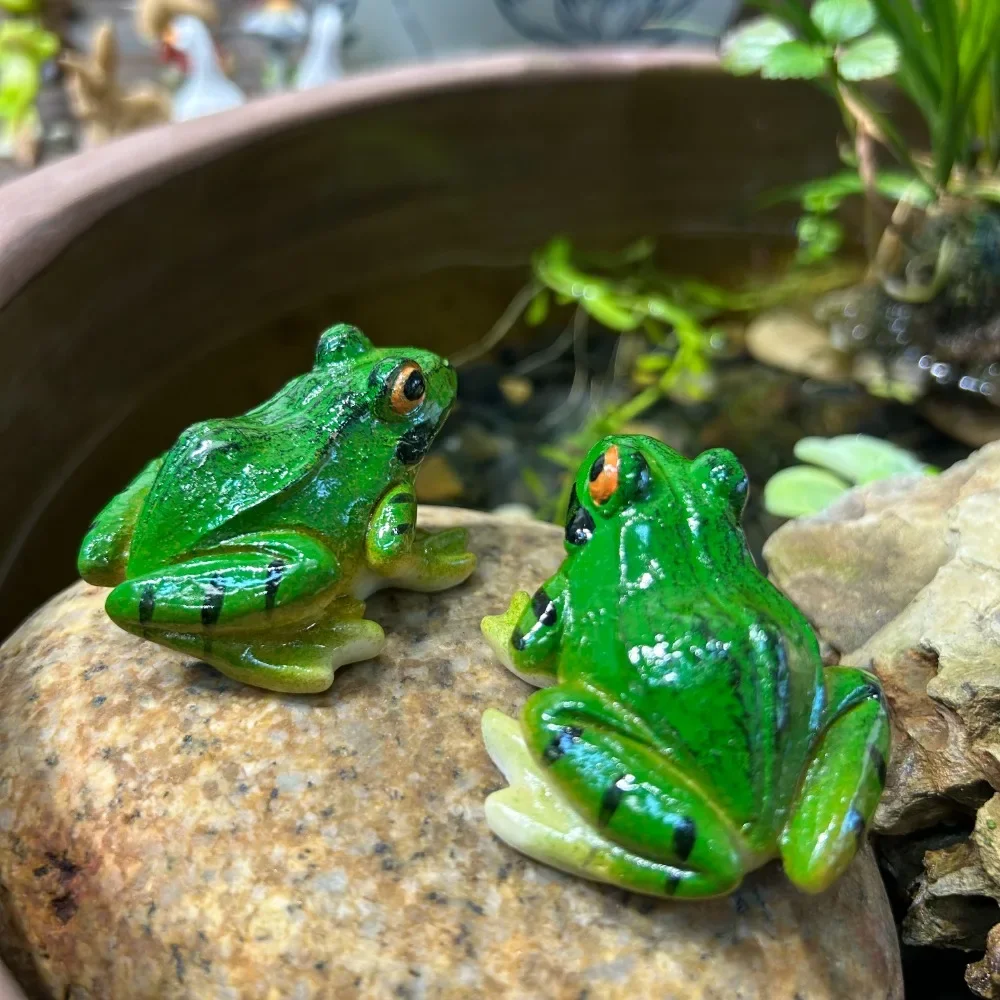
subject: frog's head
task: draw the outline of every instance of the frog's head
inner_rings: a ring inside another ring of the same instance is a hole
[[[313,370],[328,370],[336,382],[339,392],[350,397],[363,420],[367,441],[365,452],[374,456],[385,454],[405,466],[415,469],[429,449],[453,406],[457,387],[457,376],[449,362],[430,351],[414,348],[376,348],[361,331],[343,323],[321,335]]]
[[[566,533],[567,550],[571,552],[585,544],[608,523],[616,534],[622,521],[643,521],[670,530],[681,545],[683,538],[708,549],[711,535],[725,537],[726,549],[733,538],[742,543],[740,524],[748,493],[748,477],[735,455],[726,449],[710,449],[691,461],[654,438],[640,435],[612,435],[601,440],[590,450],[578,473],[567,514]]]

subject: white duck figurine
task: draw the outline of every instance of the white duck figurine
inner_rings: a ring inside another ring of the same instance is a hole
[[[223,73],[211,34],[203,21],[191,15],[179,15],[172,19],[163,40],[170,56],[180,63],[186,75],[183,82],[172,96],[172,121],[184,121],[208,115],[242,105],[247,101],[242,91]]]
[[[345,74],[340,60],[344,31],[344,16],[339,4],[326,2],[318,4],[313,13],[308,41],[294,78],[294,89],[300,91],[320,86],[341,78]]]

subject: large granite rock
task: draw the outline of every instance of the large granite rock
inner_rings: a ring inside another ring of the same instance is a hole
[[[567,877],[514,853],[491,835],[482,816],[485,796],[505,783],[484,752],[479,733],[480,714],[490,705],[514,714],[530,688],[494,663],[477,630],[480,617],[503,608],[516,585],[536,586],[562,558],[561,532],[552,526],[456,511],[424,511],[426,525],[466,524],[482,563],[470,583],[444,594],[383,593],[370,602],[370,614],[385,625],[389,643],[380,659],[344,668],[326,695],[281,696],[233,684],[207,668],[119,631],[102,615],[103,592],[79,583],[54,599],[7,641],[0,655],[0,952],[34,996],[68,998],[217,998],[404,997],[631,998],[642,997],[894,1000],[902,997],[896,936],[882,885],[868,848],[830,892],[816,898],[797,893],[774,865],[753,876],[730,898],[701,904],[654,901]]]
[[[908,943],[983,949],[988,927],[1000,918],[1000,838],[994,846],[1000,809],[1000,701],[1000,445],[991,444],[938,477],[892,480],[853,490],[818,517],[787,523],[770,538],[764,551],[774,579],[796,601],[843,663],[872,668],[881,678],[893,714],[894,742],[886,789],[873,828],[885,834],[914,836],[943,822],[974,833],[954,835],[946,845],[927,843],[921,868],[900,877],[900,885],[912,900],[903,928]]]

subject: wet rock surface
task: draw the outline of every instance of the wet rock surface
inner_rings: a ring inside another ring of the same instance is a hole
[[[977,950],[986,947],[986,931],[1000,919],[1000,799],[993,793],[1000,788],[1000,521],[1000,444],[992,444],[935,478],[890,480],[852,491],[819,516],[785,525],[769,539],[764,552],[775,581],[802,607],[843,663],[866,667],[878,673],[893,713],[894,741],[887,786],[873,829],[894,838],[893,858],[901,859],[898,837],[909,838],[919,866],[889,863],[910,905],[902,929],[905,942]]]
[[[895,1000],[902,997],[895,932],[880,878],[867,848],[830,892],[813,898],[794,891],[775,865],[756,873],[729,899],[686,905],[641,898],[565,876],[514,853],[490,834],[483,817],[483,799],[502,784],[479,739],[479,717],[487,706],[515,714],[530,688],[494,663],[477,630],[480,616],[502,609],[515,586],[536,587],[562,558],[561,532],[556,527],[465,512],[423,511],[428,527],[468,524],[481,567],[465,586],[434,596],[392,591],[371,599],[368,614],[385,626],[389,643],[379,659],[344,668],[325,695],[296,698],[241,687],[188,659],[120,632],[102,615],[103,592],[79,583],[55,598],[6,642],[0,657],[0,952],[35,997],[55,997],[643,997]]]

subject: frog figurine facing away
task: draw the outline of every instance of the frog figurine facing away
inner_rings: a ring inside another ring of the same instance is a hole
[[[455,401],[457,378],[448,362],[425,350],[375,348],[357,328],[339,324],[322,335],[312,370],[290,382],[269,400],[240,417],[205,421],[188,428],[165,454],[153,461],[100,513],[83,540],[78,563],[81,576],[94,585],[114,587],[106,602],[107,613],[122,629],[208,662],[233,679],[278,692],[319,692],[329,687],[338,666],[376,655],[385,641],[381,626],[363,617],[365,597],[387,585],[432,592],[463,582],[475,568],[475,556],[466,551],[466,531],[458,529],[431,534],[416,528],[415,474]]]
[[[889,745],[889,721],[879,683],[859,668],[823,667],[816,638],[804,617],[756,568],[740,527],[749,481],[734,454],[714,449],[690,461],[648,436],[608,436],[591,451],[577,476],[566,523],[567,559],[534,596],[518,592],[505,615],[483,619],[484,634],[510,669],[541,689],[526,701],[519,724],[493,709],[483,715],[486,747],[512,784],[486,799],[487,821],[500,837],[528,855],[573,873],[651,895],[693,898],[724,895],[738,886],[744,874],[779,856],[792,883],[808,892],[821,892],[840,875],[858,849],[882,791]]]

